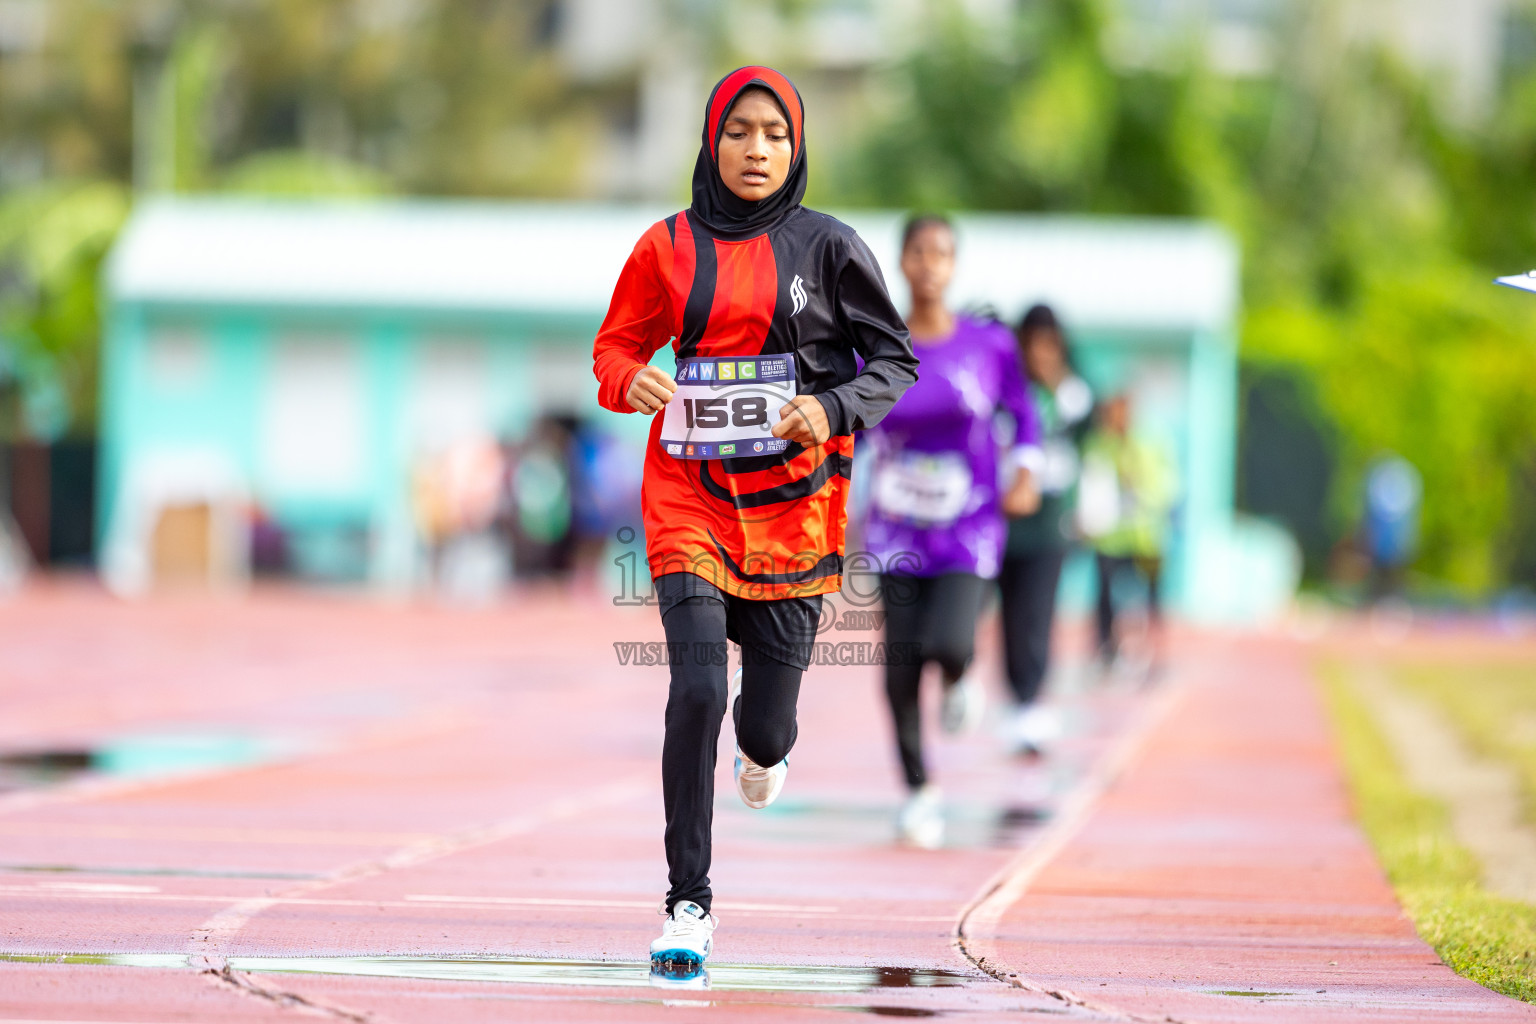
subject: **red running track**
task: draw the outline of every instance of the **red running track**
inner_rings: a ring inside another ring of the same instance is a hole
[[[1084,1019],[1423,1018],[1531,1019],[1527,1009],[1451,976],[1411,934],[1348,817],[1306,671],[1291,647],[1267,641],[1186,642],[1179,648],[1180,682],[1150,702],[1114,692],[1065,702],[1074,734],[1047,769],[1011,763],[989,736],[937,746],[935,763],[952,801],[953,847],[928,853],[893,847],[889,822],[900,795],[874,668],[815,668],[803,691],[801,735],[786,796],[766,813],[736,803],[723,757],[714,878],[721,924],[710,991],[655,991],[636,965],[660,922],[653,909],[664,887],[658,771],[665,668],[619,667],[612,642],[660,639],[653,609],[630,612],[559,594],[530,594],[489,611],[442,610],[274,590],[238,604],[183,600],[123,606],[82,585],[51,585],[0,608],[0,752],[107,748],[128,736],[255,737],[268,759],[169,778],[89,775],[0,795],[0,1020],[163,1022],[316,1018],[378,1021],[653,1020],[692,1005],[712,1019],[836,1018],[851,1011],[998,1021],[1035,1013]],[[1267,1002],[1206,992],[1259,984],[1287,995]],[[998,979],[961,956],[953,937],[964,912],[967,947]],[[1052,825],[1029,819],[1045,803],[1065,809]],[[1230,731],[1244,717],[1263,721],[1255,734]]]
[[[1186,658],[1182,686],[1168,694],[1128,770],[1080,815],[1063,814],[1052,832],[1016,863],[1003,885],[972,908],[963,926],[967,951],[1021,988],[1053,994],[1077,1007],[1139,1021],[1536,1022],[1536,1007],[1500,996],[1454,974],[1418,937],[1399,907],[1367,842],[1353,820],[1319,696],[1310,684],[1307,651],[1275,638],[1206,643],[1199,658]]]

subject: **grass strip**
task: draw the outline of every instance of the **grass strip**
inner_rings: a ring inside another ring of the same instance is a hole
[[[1347,668],[1330,662],[1321,671],[1324,695],[1330,709],[1357,815],[1417,932],[1454,971],[1496,992],[1528,1002],[1536,1002],[1536,907],[1490,894],[1482,888],[1478,862],[1454,837],[1445,805],[1409,787],[1387,743],[1363,702],[1349,686]]]
[[[1453,723],[1463,738],[1479,754],[1515,767],[1521,784],[1525,821],[1536,825],[1536,682],[1532,682],[1536,672],[1528,660],[1516,662],[1471,661],[1452,664],[1424,663],[1398,665],[1394,676],[1412,690],[1432,700]]]

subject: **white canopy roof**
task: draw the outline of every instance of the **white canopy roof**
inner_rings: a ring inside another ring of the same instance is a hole
[[[637,237],[672,208],[588,204],[449,201],[291,201],[202,198],[151,200],[138,207],[112,255],[107,278],[114,301],[145,302],[602,314],[616,278]],[[955,218],[960,235],[959,265],[951,296],[957,307],[986,302],[1011,319],[1033,301],[1049,301],[1070,325],[1182,330],[1230,328],[1238,299],[1238,253],[1232,238],[1214,225],[1189,221],[970,213]],[[900,213],[868,210],[835,213],[858,230],[879,258],[899,307],[905,305],[906,288],[897,268]]]

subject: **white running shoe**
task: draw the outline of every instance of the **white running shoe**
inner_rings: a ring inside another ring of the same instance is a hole
[[[902,807],[897,820],[898,837],[901,842],[923,849],[936,849],[942,847],[945,836],[945,825],[941,789],[930,782],[913,792]]]
[[[760,809],[772,803],[781,792],[787,775],[788,764],[787,758],[770,767],[759,766],[739,750],[738,746],[735,761],[735,778],[739,796],[748,807]]]
[[[661,936],[651,943],[650,950],[652,969],[679,973],[695,972],[703,966],[712,949],[712,935],[718,923],[716,918],[693,901],[679,901],[669,914],[664,903],[657,912],[666,916]]]
[[[1060,715],[1055,708],[1037,704],[1031,704],[1016,708],[1008,725],[1008,739],[1016,753],[1034,756],[1040,755],[1061,736],[1062,730]]]
[[[941,711],[941,725],[946,733],[959,734],[971,732],[979,725],[985,710],[985,694],[974,673],[968,671],[960,679],[945,687]]]
[[[738,745],[734,768],[738,792],[746,806],[756,809],[761,809],[774,801],[782,789],[787,773],[787,758],[775,765],[768,767],[760,766],[744,755]],[[741,691],[742,669],[738,668],[731,678],[728,690],[727,714],[734,716],[736,703]]]

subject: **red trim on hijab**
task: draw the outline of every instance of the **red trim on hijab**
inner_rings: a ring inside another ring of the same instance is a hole
[[[787,78],[773,69],[762,66],[748,66],[739,69],[726,78],[717,89],[709,113],[708,123],[710,128],[709,143],[712,158],[718,159],[717,145],[721,129],[721,121],[741,92],[750,84],[757,83],[765,86],[775,94],[789,119],[793,138],[792,144],[795,152],[800,151],[803,110],[798,109],[799,100],[797,91]]]

